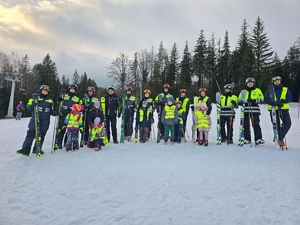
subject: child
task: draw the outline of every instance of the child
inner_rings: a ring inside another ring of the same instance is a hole
[[[22,102],[23,101],[19,101],[19,103],[16,107],[17,112],[16,116],[16,120],[20,120],[22,116],[22,113],[24,109]]]
[[[179,123],[175,124],[175,137],[174,141],[177,143],[181,143],[182,132],[183,128],[183,122],[186,118],[186,114],[183,108],[182,109],[182,105],[181,101],[177,101],[176,104],[176,105],[178,112],[179,117],[178,118],[178,122]]]
[[[82,119],[82,115],[80,111],[82,111],[84,107],[78,104],[73,104],[72,107],[71,111],[65,118],[64,124],[65,123],[66,124],[67,132],[67,138],[66,151],[70,153],[72,150],[77,152],[79,148],[79,140],[78,142],[79,134],[79,130],[83,131]]]
[[[139,135],[140,133],[139,139],[140,143],[145,143],[148,139],[148,135],[150,131],[151,120],[152,116],[151,110],[147,103],[147,101],[143,101],[142,104],[141,108],[137,111],[136,119],[136,123],[139,128]]]
[[[167,101],[167,105],[164,106],[161,117],[161,120],[164,126],[164,144],[167,144],[168,139],[169,135],[169,130],[171,133],[171,144],[174,144],[174,127],[178,122],[178,111],[176,106],[174,105],[173,104],[173,98],[169,97]]]
[[[198,142],[199,145],[203,145],[208,146],[208,133],[210,129],[211,125],[211,119],[210,115],[207,115],[207,112],[208,108],[206,104],[207,103],[200,103],[196,105],[196,108],[194,118],[195,123],[197,126],[197,130],[199,131]]]
[[[100,103],[99,101],[95,101],[94,104],[94,108],[90,109],[89,114],[88,112],[89,120],[88,118],[89,124],[89,126],[93,125],[95,118],[97,117],[101,118],[100,119],[102,125],[102,121],[104,121],[104,116],[102,108],[100,107]]]
[[[90,137],[87,143],[87,147],[92,148],[94,148],[94,151],[97,151],[102,150],[101,146],[105,146],[104,141],[106,137],[106,132],[105,128],[101,123],[101,119],[98,117],[97,116],[94,120],[93,124],[89,127],[90,129]]]

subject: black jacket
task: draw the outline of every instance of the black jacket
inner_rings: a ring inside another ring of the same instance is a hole
[[[107,92],[107,95],[105,97],[105,115],[111,116],[115,116],[121,113],[121,101],[119,97],[114,93],[113,95],[109,95]]]
[[[101,119],[100,123],[102,124],[104,120],[104,115],[102,110],[94,108],[92,108],[89,112],[88,117],[89,125],[94,123],[95,118],[98,117]]]

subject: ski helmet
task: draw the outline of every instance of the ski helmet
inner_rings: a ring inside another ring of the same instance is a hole
[[[47,85],[41,85],[40,87],[40,91],[44,90],[48,90],[46,91],[50,92],[50,87]]]
[[[282,81],[282,78],[280,76],[276,76],[272,78],[272,83],[274,83],[274,81],[278,80]]]
[[[146,89],[145,88],[144,93],[148,93],[151,94],[151,93],[150,89]]]
[[[200,88],[199,91],[200,92],[204,91],[206,94],[207,90],[206,88]]]
[[[245,82],[246,84],[250,82],[253,82],[255,85],[255,79],[252,77],[248,77],[250,78],[247,78]]]
[[[183,93],[182,92],[186,93],[186,89],[180,89],[179,93]]]
[[[163,89],[166,89],[164,88],[170,89],[170,85],[166,83],[166,84],[163,85]]]
[[[228,89],[232,90],[232,84],[226,84],[224,87],[224,89]]]
[[[92,91],[94,94],[95,92],[95,88],[92,86],[90,86],[87,88],[87,92]]]
[[[70,85],[69,85],[68,89],[71,90],[69,89],[74,89],[75,91],[76,92],[77,92],[78,86],[76,84],[72,84]]]

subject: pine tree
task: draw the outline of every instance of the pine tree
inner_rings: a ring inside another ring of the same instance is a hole
[[[77,71],[76,69],[75,72],[73,74],[72,80],[72,84],[74,84],[78,85],[80,81],[80,76]]]
[[[167,79],[169,82],[169,83],[173,90],[173,93],[177,93],[179,91],[177,83],[176,83],[179,72],[179,61],[178,63],[179,58],[178,54],[177,45],[175,42],[172,47],[172,49],[170,55],[170,59],[168,75]]]
[[[184,49],[183,54],[182,60],[180,64],[180,72],[178,78],[178,85],[179,89],[183,88],[185,89],[189,89],[187,88],[191,87],[192,81],[191,79],[192,75],[192,57],[190,52],[189,51],[188,47],[188,43],[186,40],[186,44]]]
[[[204,84],[204,79],[206,75],[206,60],[207,48],[207,44],[205,38],[203,29],[202,31],[201,29],[199,37],[196,44],[194,51],[193,62],[193,73],[197,78],[198,76],[198,87],[202,87]]]
[[[207,68],[207,77],[209,81],[209,90],[208,95],[211,96],[216,96],[213,94],[217,92],[217,86],[215,81],[217,78],[217,73],[216,62],[217,58],[216,53],[215,38],[213,33],[211,38],[212,39],[208,41],[207,54],[207,64],[206,62]]]
[[[230,56],[231,58],[230,48],[229,44],[228,31],[225,32],[224,43],[220,53],[220,57],[218,65],[218,72],[219,70],[218,76],[217,78],[220,85],[224,85],[232,82],[232,78],[230,74],[229,75],[230,69]]]
[[[268,36],[267,38],[267,34],[265,31],[264,23],[260,17],[258,17],[255,23],[255,25],[252,31],[252,33],[250,41],[251,45],[252,45],[255,58],[254,77],[256,79],[256,83],[259,88],[267,89],[267,87],[272,75],[271,72],[271,66],[273,63],[272,57],[273,53],[271,45]]]

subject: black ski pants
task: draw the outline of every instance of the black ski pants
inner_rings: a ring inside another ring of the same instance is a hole
[[[125,112],[125,119],[124,123],[125,125],[124,134],[125,138],[127,136],[132,136],[133,130],[134,113],[135,112],[128,111],[130,112]]]
[[[100,139],[97,139],[89,143],[88,147],[91,148],[100,148],[101,146],[105,146],[102,138],[98,138]]]
[[[68,130],[67,132],[68,138],[67,136],[66,151],[73,150],[78,150],[79,148],[79,140],[78,142],[79,136],[79,130]]]
[[[111,127],[113,139],[113,141],[117,141],[117,130],[116,123],[117,125],[116,120],[116,115],[108,115],[106,118],[106,129],[108,141],[110,141],[110,125]]]
[[[276,112],[277,126],[278,128],[279,140],[283,140],[288,132],[290,128],[292,123],[291,122],[290,113],[289,115],[289,110],[282,110],[282,119],[281,117],[282,123],[280,121],[280,116],[277,110]],[[272,122],[271,110],[270,112],[271,122]]]
[[[22,152],[25,154],[30,154],[30,150],[32,145],[32,143],[36,134],[35,131],[35,127],[34,120],[32,117],[29,123],[27,133],[24,141],[22,145]],[[49,120],[40,120],[40,131],[41,137],[40,148],[42,149],[44,138],[48,130],[49,126]],[[33,149],[37,148],[36,147],[36,145],[34,145]]]
[[[230,116],[222,116],[221,115],[220,120],[221,136],[222,140],[227,140],[232,141],[233,139],[233,123],[234,119],[233,117],[231,123],[230,120]],[[225,129],[225,123],[226,125],[226,132]]]
[[[249,118],[251,118],[251,117],[249,113],[245,113],[244,116],[244,138],[249,141],[251,141],[251,127],[252,125],[252,127],[254,131],[254,140],[257,141],[258,139],[262,139],[262,134],[260,124],[260,113],[252,113],[253,117],[253,120]],[[250,125],[251,123],[251,126]]]
[[[60,120],[58,129],[57,140],[57,144],[61,146],[62,144],[62,142],[66,132],[66,128],[64,122],[65,118],[67,115],[68,114],[63,114],[60,118]],[[66,136],[65,139],[67,138]]]

